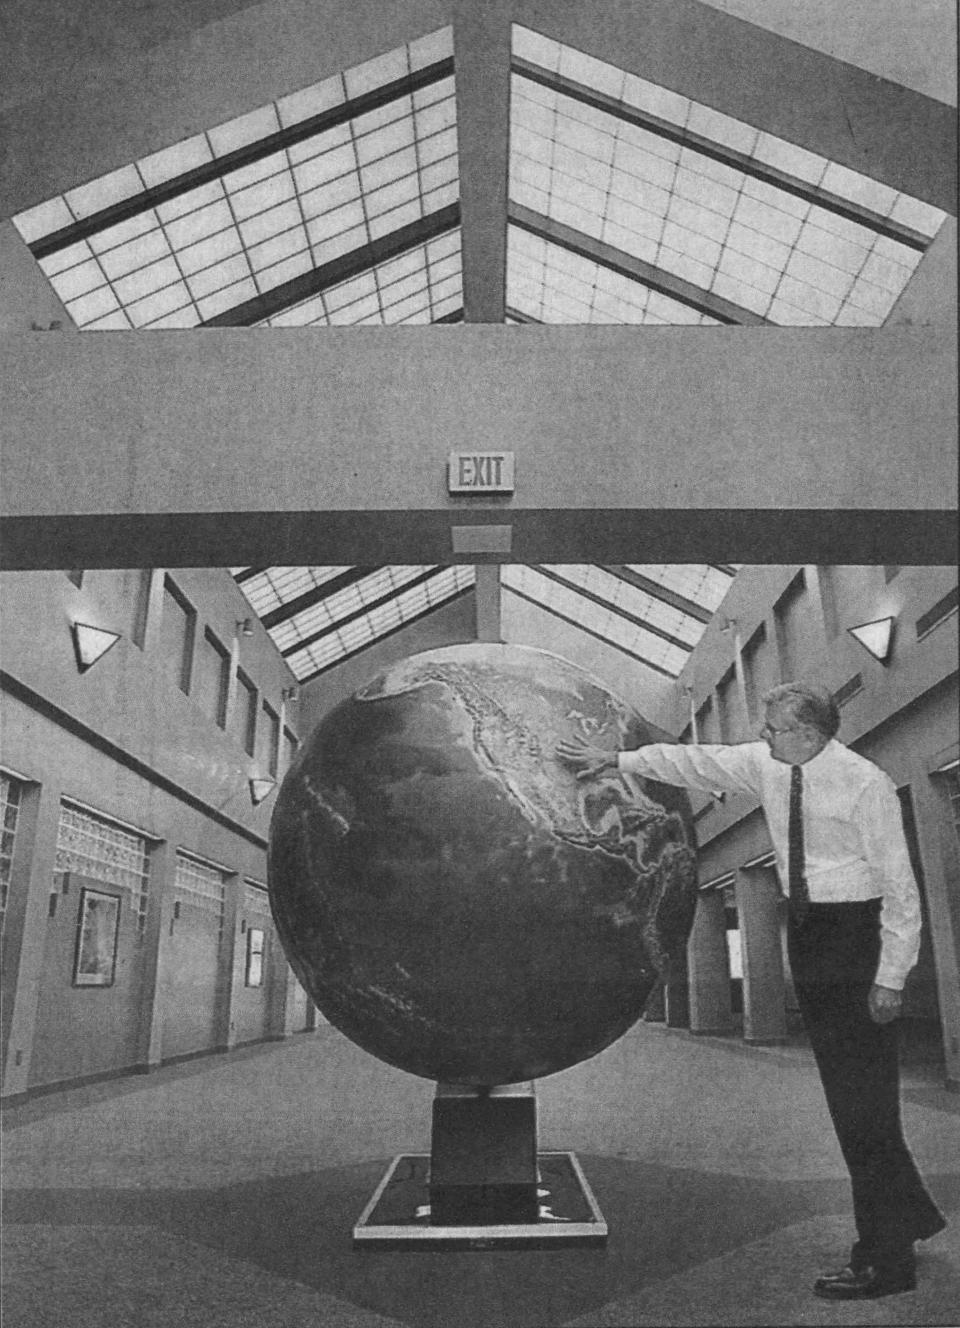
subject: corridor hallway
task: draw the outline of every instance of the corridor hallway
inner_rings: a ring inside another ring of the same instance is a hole
[[[759,1048],[642,1023],[599,1057],[537,1083],[541,1148],[575,1149],[611,1231],[606,1249],[473,1252],[373,1252],[351,1248],[351,1231],[392,1155],[428,1149],[433,1084],[379,1064],[327,1026],[282,1044],[267,1043],[163,1068],[148,1077],[130,1077],[34,1098],[4,1111],[4,1328],[221,1328],[388,1328],[591,1328],[650,1325],[956,1324],[960,1299],[960,1098],[944,1091],[930,1067],[908,1067],[904,1074],[904,1124],[919,1164],[952,1225],[920,1250],[918,1290],[877,1301],[837,1305],[817,1300],[809,1291],[816,1272],[842,1264],[851,1235],[847,1181],[809,1053],[802,1044]]]

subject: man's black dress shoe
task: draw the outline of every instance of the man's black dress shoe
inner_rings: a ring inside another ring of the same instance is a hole
[[[860,1268],[846,1267],[837,1273],[824,1276],[818,1279],[813,1288],[816,1295],[826,1299],[843,1300],[876,1298],[913,1290],[916,1285],[915,1271],[912,1267],[888,1269],[876,1268],[870,1264]]]
[[[916,1230],[914,1237],[915,1240],[925,1240],[929,1239],[945,1229],[947,1225],[947,1221],[942,1214],[938,1213],[933,1217],[928,1219],[926,1223]]]

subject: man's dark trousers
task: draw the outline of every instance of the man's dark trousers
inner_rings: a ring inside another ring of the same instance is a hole
[[[867,999],[876,974],[880,948],[880,899],[854,903],[811,904],[805,922],[788,926],[788,950],[797,998],[818,1067],[831,1116],[851,1178],[858,1240],[853,1253],[854,1264],[885,1266],[912,1264],[912,1242],[930,1236],[943,1227],[943,1218],[924,1185],[903,1136],[900,1109],[897,1021],[879,1025],[870,1018]]]

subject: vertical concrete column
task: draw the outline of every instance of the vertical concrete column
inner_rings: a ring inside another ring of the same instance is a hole
[[[733,1027],[724,901],[721,890],[707,890],[699,895],[692,931],[687,950],[690,1032],[697,1034],[714,1034],[729,1033]]]
[[[666,997],[663,983],[658,980],[646,1002],[643,1013],[644,1022],[652,1022],[663,1023],[666,1019]]]
[[[734,621],[733,626],[734,656],[734,663],[736,694],[738,699],[740,719],[740,733],[744,739],[749,739],[751,732],[751,725],[743,658],[743,645],[741,629],[738,622]]]
[[[914,811],[919,851],[924,864],[924,884],[936,978],[946,1087],[960,1092],[960,871],[958,867],[957,843],[949,797],[949,788],[941,776],[915,770],[911,785],[914,792]]]
[[[146,655],[150,655],[159,649],[161,636],[165,585],[165,569],[152,569],[149,589],[143,648]]]
[[[669,1028],[689,1028],[690,1022],[689,976],[685,954],[682,959],[673,966],[664,988],[665,1000],[665,1022]]]
[[[744,1040],[753,1043],[777,1043],[786,1038],[785,989],[780,920],[780,894],[767,870],[743,870],[736,874],[735,891],[740,923],[743,969]]]
[[[235,993],[239,984],[243,981],[242,966],[244,959],[244,947],[238,943],[239,929],[243,913],[243,901],[244,885],[239,875],[233,874],[225,880],[223,917],[215,1019],[215,1048],[228,1049],[236,1045],[237,1037],[233,1016]]]
[[[172,894],[175,852],[169,841],[165,839],[151,849],[149,857],[149,894],[143,942],[144,952],[144,963],[139,1008],[138,1049],[138,1064],[145,1069],[157,1068],[162,1061],[163,1009],[161,978],[162,974],[162,959],[166,934],[165,919],[167,915],[165,902]]]
[[[283,1040],[301,1029],[295,1024],[296,1010],[296,978],[285,958],[279,937],[275,932],[269,930],[267,935],[265,980],[267,984],[267,1002],[266,1037]]]
[[[240,658],[239,631],[236,625],[231,638],[227,695],[224,720],[224,727],[227,733],[234,732],[238,684],[237,675]],[[282,727],[283,721],[281,715],[281,746],[282,744]]]
[[[454,14],[454,56],[456,71],[457,124],[461,165],[460,186],[464,322],[503,323],[505,315],[505,275],[506,251],[511,15],[511,0],[458,0]]]
[[[478,641],[497,642],[502,641],[501,618],[501,596],[500,567],[496,564],[480,564],[475,567],[476,632]]]
[[[5,1053],[2,1090],[4,1098],[27,1090],[44,960],[60,806],[60,787],[48,779],[42,785],[28,785],[25,791],[16,840],[4,943],[4,1013]]]

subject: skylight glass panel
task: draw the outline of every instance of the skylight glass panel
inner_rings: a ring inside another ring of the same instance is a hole
[[[347,566],[326,566],[322,567],[269,567],[242,582],[241,588],[252,608],[261,617],[281,607],[302,595],[349,570]]]
[[[600,567],[592,565],[557,565],[550,569],[585,591],[606,601],[613,607],[618,607],[633,617],[671,635],[692,649],[702,634],[703,625],[699,621],[675,607],[665,603],[642,589],[618,578]]]
[[[628,569],[674,592],[712,612],[716,610],[729,589],[733,579],[731,575],[714,566],[694,564],[674,565],[627,565]]]
[[[435,322],[463,307],[461,233],[457,229],[406,252],[397,258],[379,264],[263,321],[262,326],[322,326]]]
[[[444,603],[473,584],[475,575],[473,567],[459,565],[437,571],[405,590],[401,588],[390,599],[336,628],[288,657],[288,662],[300,682],[307,679]],[[395,567],[387,570],[397,577],[399,585],[404,573],[409,571],[421,576],[426,569]]]
[[[401,588],[429,569],[424,566],[386,567],[325,598],[271,629],[273,640],[280,650],[284,651],[348,617],[357,614],[378,600]]]
[[[511,312],[542,323],[668,324],[717,325],[716,319],[601,264],[515,226],[508,226],[508,286]]]
[[[606,245],[651,271],[630,276],[641,284],[649,278],[677,303],[718,313],[717,321],[807,325],[879,325],[885,320],[945,217],[943,212],[784,140],[515,25],[511,90],[510,205],[537,239],[563,243],[558,227],[577,232],[587,253]],[[636,318],[634,301],[616,306],[588,299],[582,283],[555,296],[557,263],[532,270],[527,251],[514,243],[508,254],[507,300],[510,307],[546,322],[671,321],[669,317]]]
[[[548,611],[552,611],[572,625],[577,626],[673,677],[678,676],[689,656],[689,651],[656,635],[641,624],[632,624],[614,609],[601,607],[574,588],[560,583],[532,567],[521,565],[504,565],[501,570],[502,585],[507,591],[514,590],[532,600]]]
[[[336,275],[317,270],[353,254],[352,267],[367,266],[366,247],[445,212],[459,199],[455,87],[452,71],[452,30],[448,27],[84,184],[12,219],[78,327],[85,329],[191,327],[213,319],[228,324],[235,309],[238,322],[273,326],[278,310],[336,282]],[[422,281],[417,293],[383,301],[357,321],[403,322],[432,321],[463,304],[448,273],[432,278],[424,238],[413,235],[401,247],[421,249]],[[257,302],[270,295],[269,316],[256,316]],[[456,221],[432,229],[450,231]],[[345,321],[321,317],[306,322]]]

